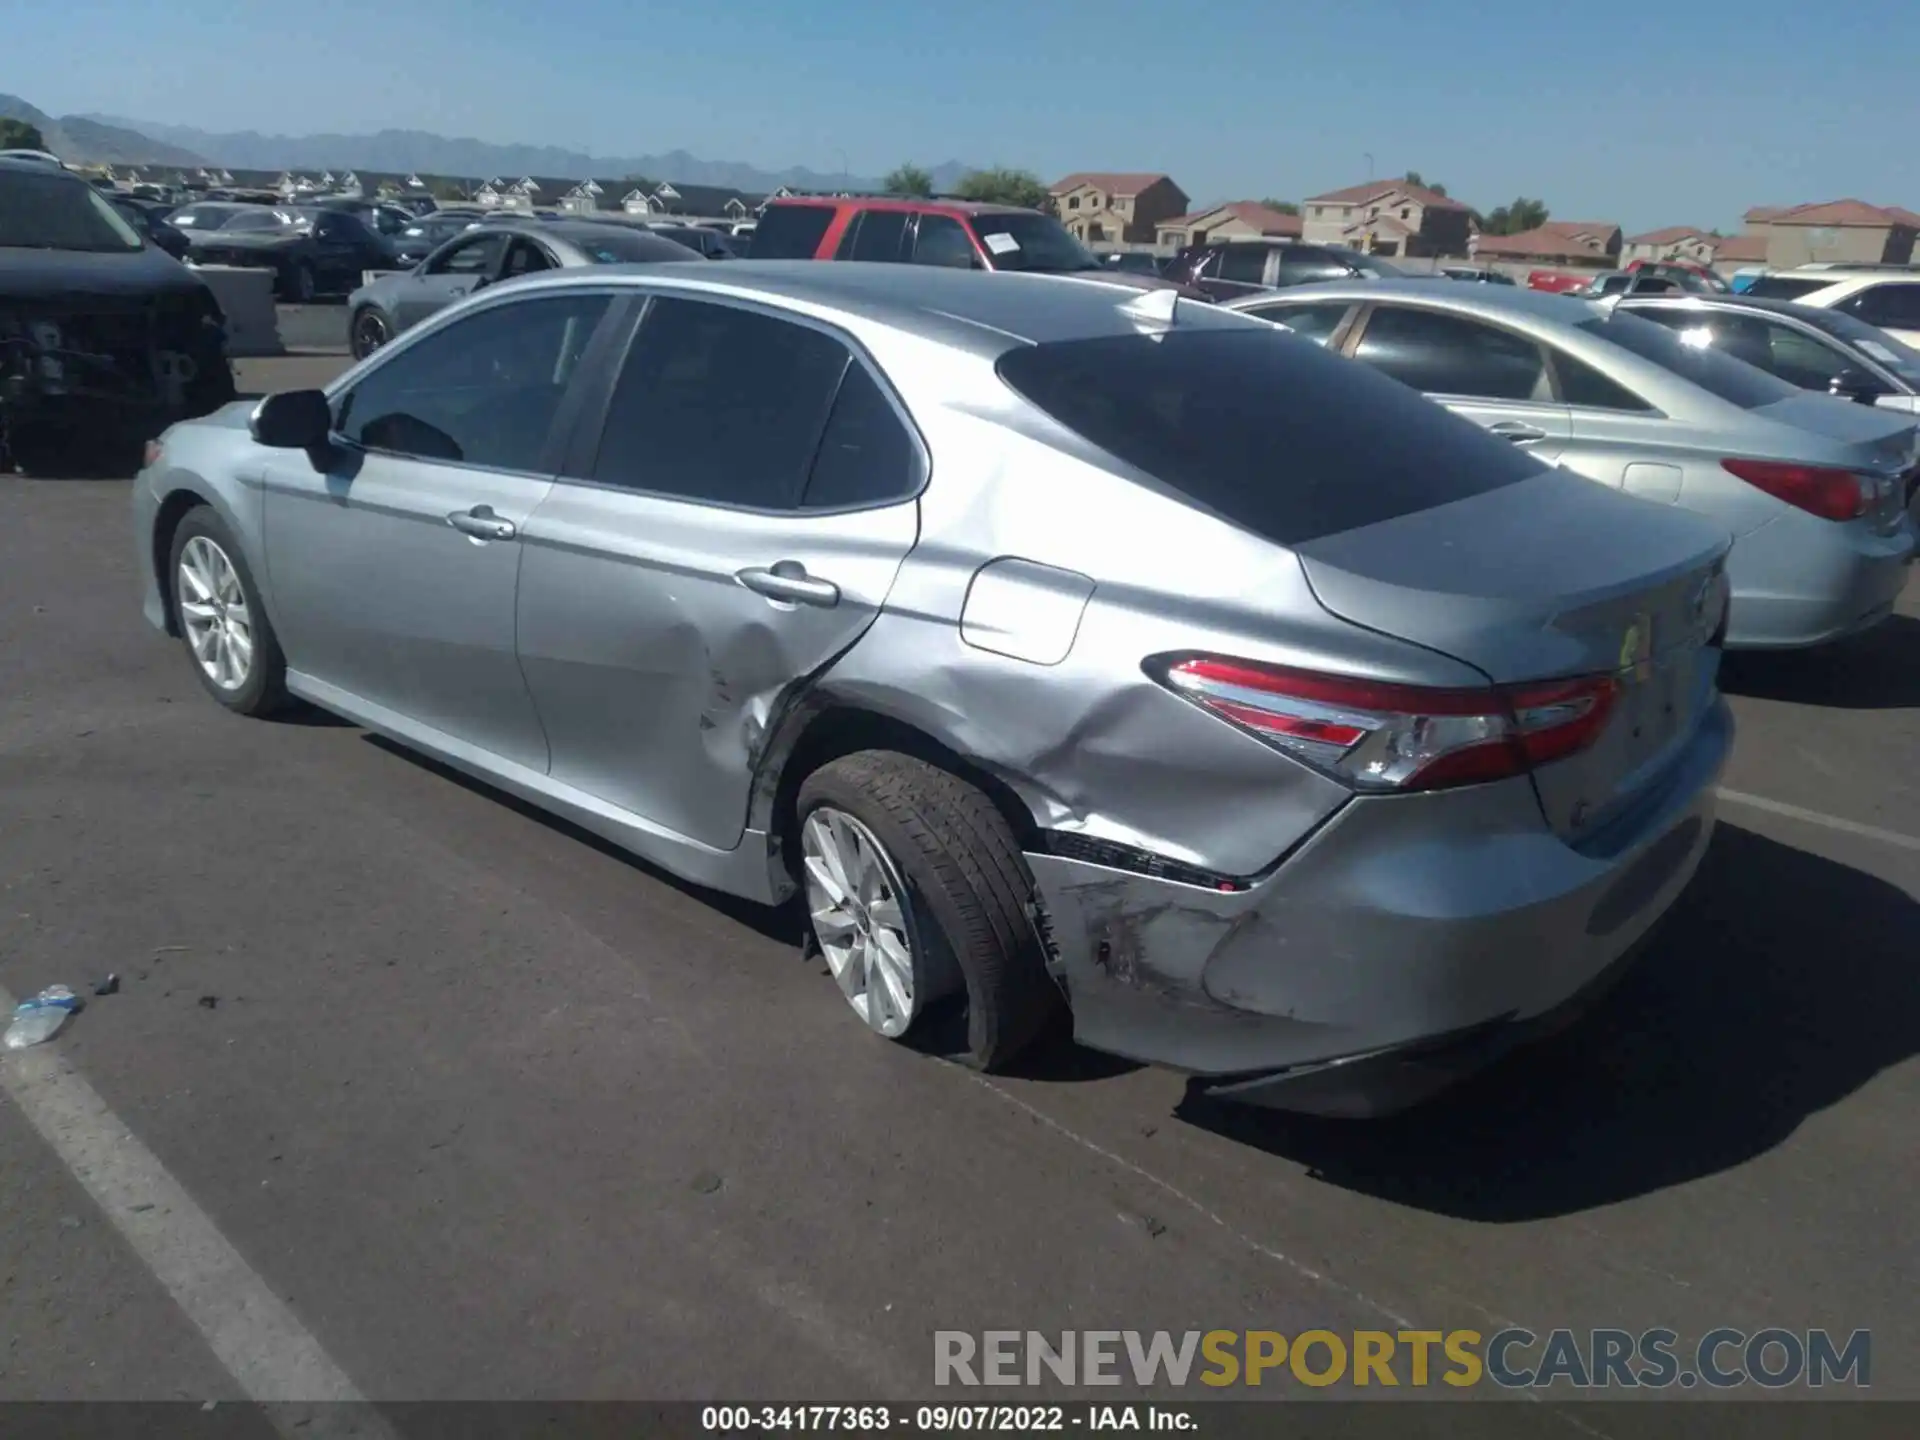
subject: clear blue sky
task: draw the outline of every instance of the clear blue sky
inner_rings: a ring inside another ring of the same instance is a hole
[[[1913,0],[1627,6],[1613,11],[1546,4],[1216,0],[1189,7],[1158,0],[676,0],[671,5],[599,0],[504,4],[497,0],[335,0],[243,6],[215,0],[17,0],[0,31],[0,87],[52,113],[105,112],[220,130],[302,133],[399,127],[624,155],[683,148],[701,157],[879,175],[901,160],[1013,164],[1052,179],[1074,169],[1167,171],[1198,201],[1266,195],[1295,198],[1363,180],[1417,169],[1483,210],[1522,194],[1543,198],[1558,218],[1617,220],[1633,230],[1676,222],[1733,227],[1747,205],[1851,197],[1920,209],[1920,4]]]

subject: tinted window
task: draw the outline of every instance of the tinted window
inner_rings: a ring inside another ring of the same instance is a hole
[[[958,221],[943,215],[923,214],[919,217],[912,259],[914,263],[971,269],[977,262],[971,241]]]
[[[1628,411],[1647,411],[1652,407],[1621,385],[1586,363],[1562,351],[1555,351],[1553,358],[1554,367],[1559,382],[1562,400],[1573,406]]]
[[[502,272],[503,279],[556,268],[555,264],[542,247],[524,238],[515,238],[511,244],[506,263]]]
[[[1233,282],[1263,284],[1268,250],[1256,245],[1230,245],[1222,245],[1216,273],[1218,279]]]
[[[904,211],[870,210],[862,213],[839,248],[838,258],[860,261],[891,262],[900,260],[909,214]]]
[[[537,298],[491,308],[419,340],[373,370],[340,400],[335,427],[348,439],[372,449],[416,457],[523,471],[536,471],[564,389],[609,301],[605,296],[568,295]]]
[[[1869,287],[1847,301],[1839,308],[1868,324],[1883,328],[1904,329],[1920,329],[1920,283],[1885,283]]]
[[[789,508],[798,503],[834,397],[851,357],[843,345],[820,331],[750,311],[688,300],[655,298],[625,360],[615,388],[591,478],[606,483],[712,503],[767,509]]]
[[[1285,286],[1348,278],[1352,273],[1351,269],[1343,262],[1322,252],[1298,251],[1283,254],[1276,283]]]
[[[750,254],[753,258],[813,259],[836,213],[832,207],[823,205],[784,205],[776,203],[768,206],[760,218],[752,238]]]
[[[396,236],[402,234],[408,227],[411,217],[404,211],[382,207],[374,212],[375,229],[383,236]]]
[[[0,247],[107,252],[139,251],[143,243],[138,234],[92,186],[62,170],[43,170],[15,164],[0,167]]]
[[[1857,348],[1912,386],[1920,386],[1920,353],[1879,329],[1838,311],[1808,308],[1803,316],[1806,323]]]
[[[803,502],[808,509],[842,508],[904,498],[919,489],[922,459],[914,440],[870,373],[859,363],[848,365],[813,463]]]
[[[1835,283],[1828,279],[1813,279],[1782,276],[1763,276],[1754,281],[1744,292],[1757,297],[1792,301]]]
[[[1609,341],[1689,381],[1721,399],[1745,409],[1757,408],[1796,395],[1796,390],[1785,382],[1708,347],[1684,343],[1676,334],[1630,313],[1618,312],[1608,317],[1582,321],[1575,327],[1593,336]]]
[[[1285,325],[1295,333],[1324,346],[1352,308],[1350,301],[1301,304],[1279,304],[1259,307],[1250,311],[1263,319]]]
[[[1291,545],[1441,505],[1546,473],[1542,464],[1402,386],[1281,331],[1250,328],[1045,343],[1009,351],[997,364],[1003,380],[1056,420],[1188,502],[1269,540]]]
[[[1401,307],[1379,307],[1370,315],[1354,357],[1422,393],[1504,400],[1546,400],[1551,395],[1541,351],[1535,342],[1485,324],[1449,315]]]
[[[355,217],[338,213],[329,213],[318,217],[314,224],[314,233],[318,238],[341,243],[361,243],[371,239],[371,232]]]
[[[499,233],[473,237],[461,242],[437,256],[427,267],[430,273],[457,275],[472,275],[492,272],[504,248],[508,237]]]

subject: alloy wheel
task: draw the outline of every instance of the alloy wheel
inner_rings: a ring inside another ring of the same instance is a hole
[[[904,884],[894,863],[874,834],[854,816],[825,804],[810,813],[801,831],[804,879],[813,930],[843,996],[871,1029],[890,1039],[904,1034],[917,1016],[914,954]]]
[[[223,549],[206,535],[195,535],[183,546],[178,572],[177,603],[182,626],[194,659],[208,679],[223,691],[236,691],[245,685],[253,669],[254,643],[252,620],[237,570]]]
[[[387,343],[388,335],[386,323],[378,313],[368,309],[355,320],[355,353],[360,359],[370,355]]]

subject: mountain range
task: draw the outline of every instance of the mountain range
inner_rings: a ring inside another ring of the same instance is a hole
[[[75,163],[201,165],[209,162],[200,153],[141,133],[134,128],[85,116],[69,116],[55,119],[18,97],[0,93],[0,119],[18,119],[38,128],[50,151]]]
[[[800,168],[766,169],[744,162],[702,159],[683,150],[609,158],[553,146],[492,143],[413,130],[386,129],[370,134],[265,135],[254,131],[223,133],[107,115],[90,115],[75,118],[114,133],[146,138],[156,149],[195,155],[228,168],[320,170],[359,169],[378,172],[479,178],[534,176],[569,178],[645,176],[650,179],[719,186],[764,193],[785,185],[801,189],[880,188],[878,179]],[[951,161],[931,168],[937,190],[950,190],[975,166]],[[72,120],[59,122],[72,130]]]

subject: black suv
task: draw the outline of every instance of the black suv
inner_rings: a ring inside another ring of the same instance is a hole
[[[1389,279],[1406,273],[1376,257],[1340,247],[1316,245],[1284,240],[1250,239],[1186,247],[1170,264],[1166,276],[1200,288],[1216,301],[1230,300],[1242,295],[1299,284],[1364,277]]]
[[[65,170],[0,158],[0,471],[10,462],[39,474],[73,473],[77,469],[131,474],[144,442],[175,420],[203,415],[234,399],[235,387],[226,353],[223,315],[206,283],[140,236],[98,189]]]

